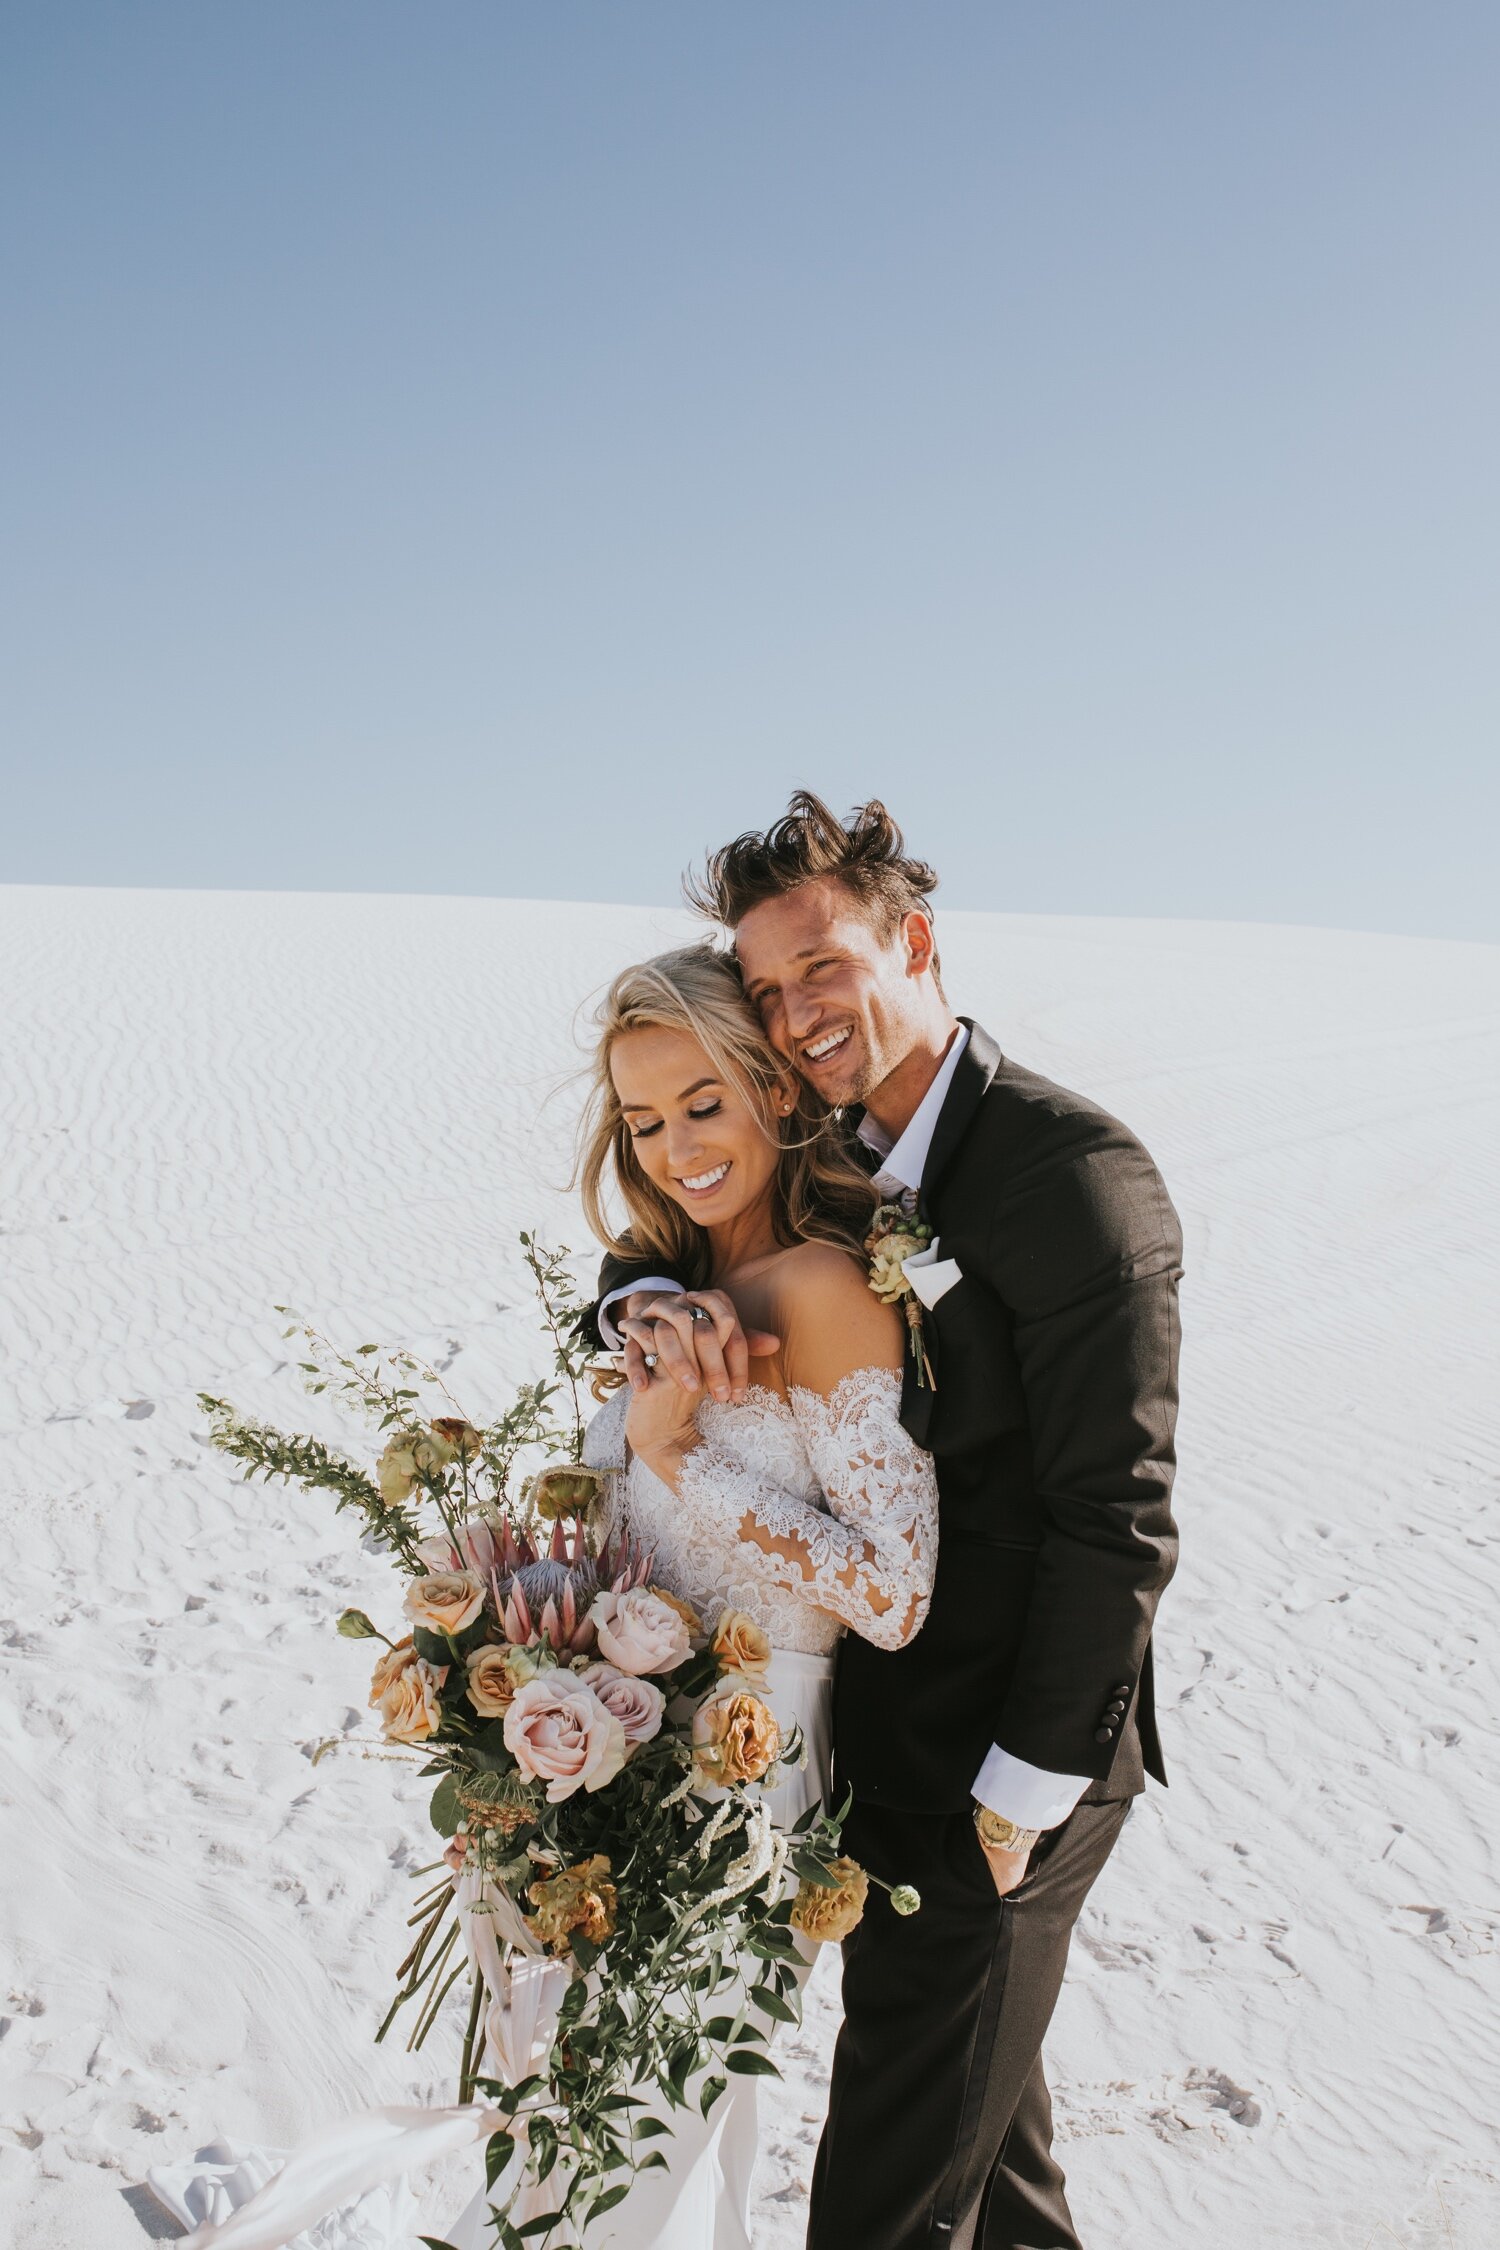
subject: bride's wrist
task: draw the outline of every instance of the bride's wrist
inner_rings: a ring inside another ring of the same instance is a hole
[[[649,1448],[635,1447],[637,1455],[656,1476],[675,1491],[678,1487],[681,1471],[686,1460],[702,1441],[699,1433],[693,1431],[661,1442]]]

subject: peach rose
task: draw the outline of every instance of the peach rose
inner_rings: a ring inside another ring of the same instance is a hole
[[[635,1676],[672,1671],[692,1654],[688,1625],[679,1608],[647,1589],[637,1588],[617,1594],[607,1590],[596,1597],[589,1613],[603,1657],[621,1671]]]
[[[408,1636],[400,1642],[389,1647],[377,1661],[372,1672],[369,1706],[373,1708],[379,1705],[387,1689],[400,1674],[417,1661],[413,1640]]]
[[[436,1632],[452,1635],[460,1633],[479,1616],[486,1596],[486,1585],[475,1571],[446,1571],[414,1579],[408,1589],[403,1606],[413,1622]]]
[[[722,1668],[758,1685],[766,1678],[772,1653],[770,1637],[759,1624],[745,1612],[727,1608],[721,1615],[714,1630],[712,1648]]]
[[[504,1716],[524,1680],[518,1677],[512,1661],[515,1652],[506,1645],[487,1644],[471,1652],[466,1659],[467,1678],[466,1693],[473,1708],[482,1716],[490,1718]]]
[[[700,1705],[691,1725],[695,1766],[699,1779],[711,1785],[730,1785],[760,1780],[781,1753],[781,1733],[771,1709],[761,1698],[735,1683],[725,1683]]]
[[[653,1584],[648,1589],[657,1599],[664,1602],[682,1618],[687,1627],[690,1637],[696,1642],[705,1638],[705,1629],[702,1620],[695,1609],[681,1597],[661,1586]]]
[[[841,1857],[830,1863],[829,1872],[839,1880],[835,1889],[802,1880],[791,1913],[792,1926],[817,1943],[842,1942],[861,1921],[870,1884],[865,1870],[851,1858]]]
[[[569,1671],[558,1669],[542,1674],[518,1690],[504,1718],[503,1737],[525,1779],[546,1781],[548,1802],[561,1803],[583,1788],[594,1792],[614,1778],[625,1762],[626,1744],[622,1724],[583,1681]]]
[[[662,1691],[648,1680],[624,1674],[608,1663],[593,1662],[582,1672],[581,1677],[604,1705],[620,1721],[628,1749],[633,1749],[655,1737],[661,1728],[666,1700]]]
[[[417,1657],[392,1676],[379,1699],[384,1737],[390,1741],[414,1744],[426,1741],[438,1731],[442,1715],[438,1693],[447,1675],[447,1667],[436,1667]]]

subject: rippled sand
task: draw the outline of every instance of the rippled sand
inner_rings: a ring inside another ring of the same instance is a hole
[[[334,1432],[282,1361],[275,1301],[293,1301],[347,1340],[402,1338],[435,1358],[480,1415],[539,1362],[512,1245],[522,1224],[583,1246],[566,1193],[574,1009],[622,960],[683,935],[678,915],[488,900],[0,890],[0,1349],[3,1353],[0,1775],[7,1944],[0,1998],[0,2237],[30,2250],[106,2250],[173,2233],[138,2188],[147,2167],[222,2134],[280,2141],[357,2102],[447,2097],[454,2037],[443,2031],[418,2058],[372,2044],[426,1838],[422,1784],[362,1756],[366,1654],[331,1631],[348,1602],[391,1613],[390,1574],[319,1501],[242,1482],[201,1442],[195,1391]],[[1088,1089],[1141,1131],[1165,1169],[1187,1228],[1181,1572],[1163,1607],[1159,1661],[1172,1789],[1142,1802],[1084,1920],[1051,2046],[1060,2133],[1084,2235],[1097,2250],[1266,2250],[1276,2244],[1482,2249],[1500,2236],[1497,1663],[1500,1586],[1500,949],[1273,928],[951,915],[941,923],[950,993],[1023,1061]],[[757,2246],[797,2244],[838,2001],[831,1959],[767,2104]],[[425,2225],[438,2231],[460,2188],[434,2181]],[[324,1735],[352,1746],[312,1768]]]

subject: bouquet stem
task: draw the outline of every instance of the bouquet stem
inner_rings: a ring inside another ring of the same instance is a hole
[[[461,2056],[458,2091],[459,2105],[465,2104],[472,2099],[478,2074],[478,2064],[486,1987],[476,1969],[474,1976],[474,1985]]]

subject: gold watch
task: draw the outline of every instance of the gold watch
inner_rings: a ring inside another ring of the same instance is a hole
[[[975,1826],[982,1844],[1011,1853],[1029,1851],[1035,1846],[1043,1831],[1023,1828],[981,1804],[976,1803],[974,1811]]]

